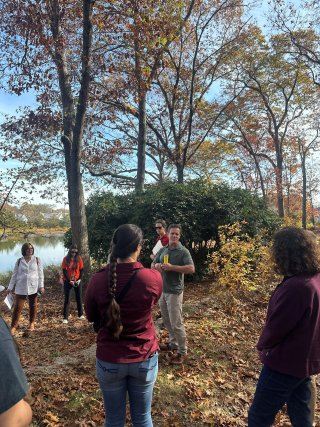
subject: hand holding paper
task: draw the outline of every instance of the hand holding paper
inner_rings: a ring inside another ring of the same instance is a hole
[[[14,297],[12,293],[9,293],[4,300],[4,302],[8,307],[10,309],[12,308],[14,301]]]
[[[163,246],[161,242],[161,240],[158,240],[156,244],[152,250],[153,255],[156,255],[157,253]]]

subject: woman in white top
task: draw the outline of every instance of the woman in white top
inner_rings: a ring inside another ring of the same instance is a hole
[[[42,295],[44,292],[44,275],[41,260],[33,255],[34,253],[34,247],[29,243],[24,243],[21,249],[22,257],[17,260],[8,288],[8,293],[15,292],[15,302],[13,310],[11,325],[11,334],[15,333],[19,323],[20,316],[26,300],[28,299],[29,305],[29,331],[33,331],[35,327],[35,322],[37,310],[37,295],[39,291]]]

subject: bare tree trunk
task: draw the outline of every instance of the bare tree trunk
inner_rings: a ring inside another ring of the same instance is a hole
[[[139,117],[138,118],[139,122],[138,141],[138,146],[137,157],[138,155],[136,185],[135,187],[137,192],[143,192],[144,190],[145,177],[146,157],[145,150],[146,152],[146,135],[147,131],[146,120],[146,92],[140,95],[138,110]]]
[[[80,83],[80,90],[77,99],[77,108],[75,102],[75,97],[72,91],[70,72],[63,45],[60,42],[60,15],[59,2],[56,0],[51,2],[51,29],[55,44],[54,58],[58,72],[60,90],[63,112],[63,134],[61,139],[64,147],[65,164],[68,188],[68,195],[72,236],[72,242],[77,245],[80,253],[84,261],[84,272],[83,277],[85,284],[91,272],[85,204],[80,167],[84,123],[89,95],[90,77],[90,66],[92,35],[92,24],[91,24],[93,0],[83,0],[83,35],[82,58],[82,73]]]
[[[281,154],[277,154],[277,160],[276,175],[276,179],[277,199],[278,213],[280,217],[280,218],[284,218],[284,207],[283,186],[283,175],[282,177],[283,171],[283,162]]]
[[[307,227],[307,184],[306,167],[305,160],[306,162],[305,153],[301,153],[301,160],[302,180],[302,226],[305,230]]]
[[[181,163],[177,163],[176,165],[177,175],[177,181],[179,184],[183,184],[184,182],[184,167]]]

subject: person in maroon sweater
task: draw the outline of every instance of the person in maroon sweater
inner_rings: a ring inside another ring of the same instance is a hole
[[[133,426],[152,427],[151,408],[153,387],[156,380],[158,369],[158,344],[152,316],[152,308],[158,301],[162,292],[162,278],[160,273],[154,270],[144,268],[137,260],[139,256],[143,237],[140,228],[132,224],[126,224],[118,227],[113,236],[111,246],[110,263],[92,277],[87,289],[85,299],[85,310],[88,320],[94,323],[97,332],[96,369],[98,381],[103,395],[106,417],[105,426],[124,426],[126,417],[126,398],[129,394],[130,409]]]
[[[258,382],[253,402],[249,411],[248,422],[248,427],[269,427],[273,424],[276,414],[286,402],[289,418],[294,427],[311,427],[313,423],[313,417],[311,397],[312,393],[311,375],[320,373],[320,261],[318,245],[314,234],[299,228],[289,227],[281,230],[274,235],[272,251],[276,271],[285,277],[275,290],[270,299],[267,314],[266,322],[257,345],[263,367]]]

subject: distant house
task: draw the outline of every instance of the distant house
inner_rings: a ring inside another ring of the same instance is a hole
[[[47,213],[43,213],[42,215],[45,220],[51,220],[53,219],[62,220],[64,217],[63,213],[59,210],[52,210],[52,211]]]
[[[24,214],[20,213],[16,213],[15,215],[16,219],[22,222],[27,223],[28,223],[28,219]]]

